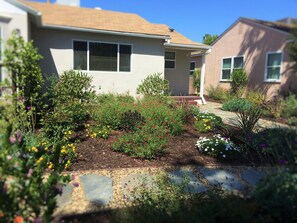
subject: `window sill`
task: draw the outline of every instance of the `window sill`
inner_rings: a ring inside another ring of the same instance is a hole
[[[221,80],[218,82],[223,83],[231,83],[231,80],[226,80],[228,79],[224,80]]]
[[[272,83],[279,84],[281,83],[281,80],[264,80],[264,83],[269,83],[274,84]]]

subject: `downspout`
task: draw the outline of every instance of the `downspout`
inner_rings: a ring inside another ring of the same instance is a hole
[[[208,50],[204,53],[202,55],[202,65],[201,70],[200,85],[200,97],[202,101],[202,104],[206,104],[206,101],[204,97],[204,90],[205,74],[205,58],[206,54],[210,53],[211,51],[211,49]]]

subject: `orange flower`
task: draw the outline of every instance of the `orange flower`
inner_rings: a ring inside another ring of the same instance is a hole
[[[0,212],[0,218],[4,217],[4,213],[2,212]]]
[[[22,216],[18,216],[14,218],[14,223],[22,223],[24,219],[23,218]]]

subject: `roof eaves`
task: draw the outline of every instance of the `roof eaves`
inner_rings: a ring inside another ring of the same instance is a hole
[[[104,30],[94,29],[75,27],[67,26],[63,26],[47,24],[43,24],[42,27],[52,29],[58,29],[74,31],[88,32],[97,33],[107,34],[120,35],[135,37],[151,38],[156,39],[161,39],[165,40],[170,39],[172,38],[168,35],[164,35],[148,34],[142,33],[124,32],[118,31]]]
[[[41,12],[38,11],[20,2],[16,0],[4,0],[22,9],[31,14],[35,16],[41,16]]]
[[[165,48],[166,47],[179,48],[191,50],[195,50],[199,49],[206,50],[211,49],[211,46],[203,45],[199,45],[187,44],[171,43],[164,43]]]

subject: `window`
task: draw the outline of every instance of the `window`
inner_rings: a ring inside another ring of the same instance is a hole
[[[127,72],[131,72],[131,63],[132,45],[126,45],[110,43],[93,42],[83,41],[74,41],[73,47],[74,53],[74,69],[79,69],[83,70],[96,71]]]
[[[75,41],[73,45],[74,51],[74,69],[87,70],[87,42],[77,41]]]
[[[2,61],[3,46],[2,41],[3,37],[2,28],[0,25],[0,61]]]
[[[194,61],[193,60],[190,64],[190,76],[191,74],[192,76],[195,71],[196,66],[196,62]]]
[[[265,80],[270,81],[278,81],[280,80],[281,68],[282,57],[282,53],[267,53],[266,59],[265,76]]]
[[[165,52],[165,68],[174,69],[175,67],[175,61],[176,57],[175,52]]]
[[[223,58],[222,63],[222,73],[221,80],[229,80],[234,69],[243,69],[244,65],[243,57],[241,56],[239,57],[237,57]]]

